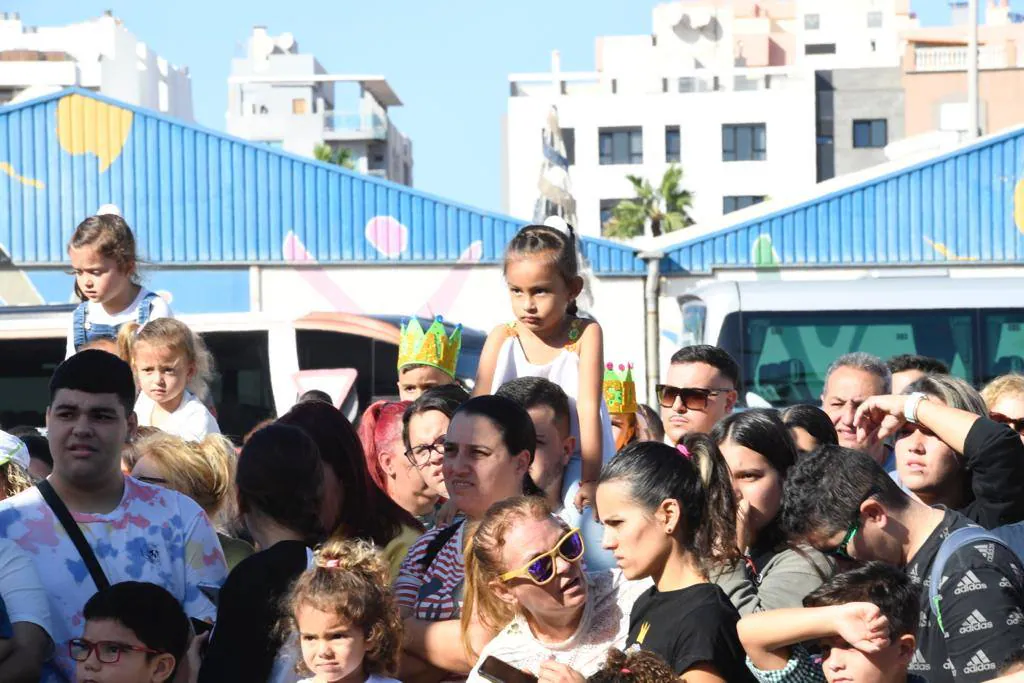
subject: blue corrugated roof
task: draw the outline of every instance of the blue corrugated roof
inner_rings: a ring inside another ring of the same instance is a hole
[[[116,204],[136,233],[144,259],[155,265],[280,263],[301,260],[330,264],[500,263],[506,243],[525,222],[505,216],[480,211],[409,188],[243,140],[78,89],[72,89],[0,110],[0,244],[17,265],[66,264],[65,246],[75,226],[105,203]],[[645,271],[634,249],[604,240],[583,238],[583,249],[597,274],[634,275]]]
[[[663,272],[709,273],[714,267],[788,267],[834,265],[895,265],[975,262],[980,263],[1016,263],[1024,259],[1024,127],[982,140],[926,161],[894,170],[879,169],[874,176],[850,181],[841,178],[821,187],[823,195],[697,236],[679,233],[675,244],[663,245]]]

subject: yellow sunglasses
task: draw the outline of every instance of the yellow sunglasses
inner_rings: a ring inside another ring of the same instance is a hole
[[[584,542],[578,528],[574,528],[564,535],[551,550],[537,556],[524,566],[516,570],[507,572],[499,577],[501,581],[508,581],[514,578],[525,576],[537,585],[542,586],[550,582],[555,576],[555,555],[560,556],[568,562],[578,562],[584,554]]]

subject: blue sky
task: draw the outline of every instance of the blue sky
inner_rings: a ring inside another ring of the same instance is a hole
[[[414,141],[414,186],[450,199],[497,212],[501,207],[501,117],[506,108],[509,73],[548,70],[551,49],[561,50],[563,70],[593,70],[594,40],[599,35],[649,34],[653,0],[363,0],[295,0],[288,2],[261,0],[178,0],[170,3],[151,0],[7,0],[6,11],[18,11],[27,25],[56,25],[80,21],[111,9],[139,39],[173,63],[191,68],[195,116],[201,124],[223,131],[230,60],[240,53],[253,25],[266,25],[271,33],[293,32],[302,51],[313,53],[330,73],[384,74],[406,106],[393,110],[393,120]],[[949,17],[946,0],[911,0],[924,25],[945,23]],[[1016,10],[1024,12],[1024,0],[1012,0]]]

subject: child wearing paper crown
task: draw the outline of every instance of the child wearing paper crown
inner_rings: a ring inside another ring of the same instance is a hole
[[[462,325],[456,325],[449,336],[442,320],[438,315],[425,332],[418,318],[413,317],[401,326],[398,360],[398,388],[400,401],[413,401],[428,389],[438,386],[457,383],[455,372],[461,347]]]
[[[612,363],[607,363],[603,383],[603,393],[611,420],[612,434],[615,440],[616,453],[631,442],[638,440],[637,415],[638,407],[636,397],[635,383],[632,374],[632,363],[627,366],[620,364],[617,373]]]

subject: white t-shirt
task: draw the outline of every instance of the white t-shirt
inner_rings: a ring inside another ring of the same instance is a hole
[[[584,677],[592,675],[604,665],[608,649],[612,647],[623,648],[628,635],[630,610],[637,598],[653,585],[650,579],[635,581],[626,580],[620,571],[616,569],[586,574],[588,593],[583,616],[575,633],[563,643],[545,644],[536,639],[525,619],[520,614],[482,649],[478,661],[468,677],[468,683],[481,683],[487,680],[479,674],[479,667],[487,657],[492,656],[514,667],[537,675],[541,663],[553,659],[574,669]]]
[[[11,624],[22,622],[37,624],[53,639],[53,629],[49,604],[46,592],[33,564],[32,558],[13,541],[0,537],[0,596],[3,600]]]
[[[139,307],[147,295],[153,293],[145,287],[140,287],[138,294],[129,306],[120,312],[113,315],[107,313],[101,304],[90,301],[86,303],[87,307],[86,319],[89,323],[116,326],[126,323],[137,321]],[[172,317],[174,316],[167,302],[162,297],[158,296],[151,300],[151,308],[148,320]],[[67,341],[66,358],[75,354],[74,335],[74,317],[72,314]]]
[[[189,617],[213,622],[217,609],[200,588],[201,584],[222,585],[227,575],[226,563],[216,534],[205,514],[197,504],[182,494],[125,477],[122,501],[108,514],[72,514],[94,552],[109,582],[134,581],[150,582],[162,586],[178,599]],[[30,556],[49,599],[55,654],[44,666],[42,680],[48,683],[74,681],[75,662],[68,655],[68,640],[82,635],[84,627],[83,608],[97,589],[83,560],[62,525],[34,487],[0,503],[0,535],[13,541]]]
[[[163,432],[176,435],[187,441],[201,441],[209,434],[220,434],[218,423],[203,402],[190,392],[186,391],[178,408],[171,414],[160,428]],[[152,414],[156,403],[144,393],[140,393],[134,409],[137,417],[139,426],[152,426]]]

